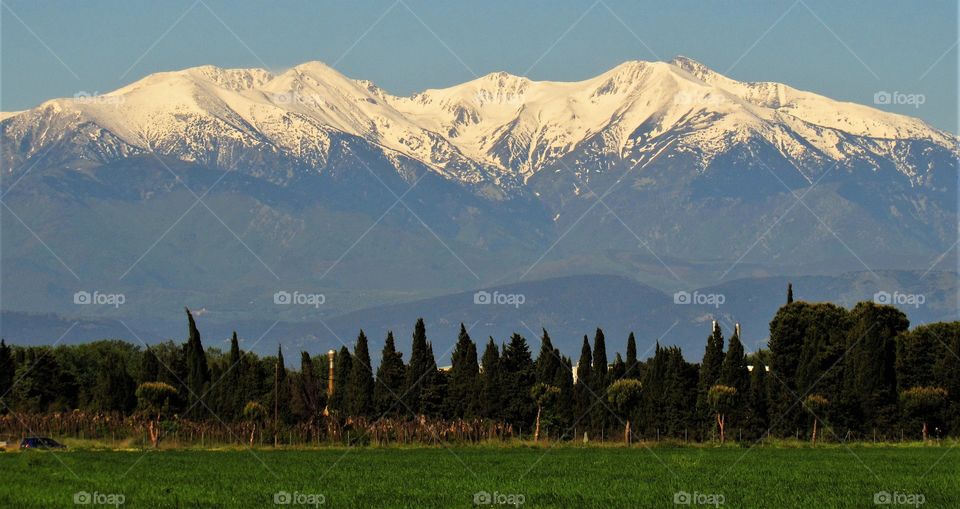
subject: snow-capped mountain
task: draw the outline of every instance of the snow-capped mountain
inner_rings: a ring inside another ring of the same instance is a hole
[[[330,309],[348,310],[537,278],[578,274],[624,274],[672,293],[739,277],[891,269],[927,271],[931,266],[956,267],[958,138],[916,119],[797,90],[783,84],[735,82],[687,58],[666,62],[627,62],[596,77],[576,82],[543,82],[496,72],[456,86],[400,97],[313,61],[276,74],[262,69],[222,69],[211,66],[154,74],[107,94],[51,100],[25,111],[0,114],[0,158],[3,194],[0,283],[19,292],[0,303],[3,310],[78,312],[64,296],[92,288],[124,290],[130,303],[117,312],[162,318],[178,312],[183,304],[266,319],[278,313],[270,297],[279,289],[324,291]],[[316,310],[292,306],[278,310],[293,320]]]
[[[732,80],[682,56],[670,62],[628,62],[598,76],[579,82],[542,82],[498,72],[459,85],[400,98],[389,94],[370,82],[350,79],[320,62],[309,62],[275,75],[263,69],[224,69],[208,66],[154,74],[105,95],[50,100],[31,110],[2,114],[3,160],[10,173],[53,146],[65,149],[63,156],[103,162],[148,152],[230,169],[239,167],[279,182],[297,172],[322,172],[337,134],[349,136],[377,145],[389,159],[409,158],[454,181],[479,189],[516,192],[529,177],[575,151],[588,149],[583,159],[627,160],[631,165],[642,164],[670,145],[671,150],[696,152],[699,171],[735,146],[759,140],[770,144],[810,183],[833,162],[888,160],[915,185],[923,183],[929,170],[908,154],[915,142],[957,154],[957,139],[918,120],[855,104],[836,101],[776,83],[745,83]]]

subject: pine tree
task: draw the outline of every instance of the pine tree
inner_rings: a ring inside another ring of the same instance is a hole
[[[500,354],[497,346],[492,337],[490,337],[485,349],[482,359],[482,367],[480,377],[480,401],[482,416],[491,419],[501,419],[503,415],[502,382],[501,375]]]
[[[531,395],[531,390],[535,383],[534,365],[527,342],[521,335],[515,333],[511,337],[510,342],[504,347],[501,359],[505,416],[508,422],[528,428],[533,422],[536,410],[536,406]]]
[[[637,350],[635,337],[633,332],[630,332],[627,342],[626,351],[626,370],[624,374],[624,378],[640,378],[639,368],[640,368],[637,356]]]
[[[794,302],[792,283],[788,283],[787,298],[787,303],[788,305]]]
[[[384,416],[394,416],[405,414],[406,410],[399,399],[403,393],[405,377],[405,368],[402,358],[402,353],[396,350],[394,337],[391,330],[387,335],[381,357],[381,361],[377,371],[374,393],[374,401],[377,415]]]
[[[452,355],[452,364],[449,376],[449,387],[446,404],[446,413],[452,417],[459,418],[468,418],[476,416],[478,408],[479,386],[479,368],[475,343],[471,340],[462,322],[458,340]]]
[[[350,416],[367,417],[373,412],[373,393],[374,383],[368,346],[368,341],[362,329],[358,336],[354,350],[354,356],[347,389],[347,411]]]

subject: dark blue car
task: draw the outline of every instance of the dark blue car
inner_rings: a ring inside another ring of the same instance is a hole
[[[42,437],[27,437],[22,440],[20,444],[20,449],[64,449],[67,447],[50,438]]]

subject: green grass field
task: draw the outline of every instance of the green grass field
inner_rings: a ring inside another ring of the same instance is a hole
[[[327,507],[472,507],[489,493],[495,508],[499,502],[522,502],[523,507],[679,507],[686,494],[694,507],[722,502],[724,507],[874,507],[875,493],[888,492],[895,502],[924,502],[921,507],[960,507],[960,447],[853,446],[849,449],[836,445],[818,448],[758,447],[752,449],[732,447],[635,448],[561,446],[550,448],[485,446],[452,448],[378,448],[298,450],[171,450],[158,452],[74,450],[66,452],[0,452],[0,507],[78,507],[73,498],[90,500],[129,507],[312,507],[315,502]],[[275,505],[275,496],[283,503],[287,493],[292,504]]]

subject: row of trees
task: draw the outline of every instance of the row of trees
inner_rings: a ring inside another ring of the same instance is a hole
[[[533,438],[640,438],[725,439],[732,429],[742,439],[758,439],[766,435],[844,440],[878,436],[883,438],[960,432],[960,322],[930,324],[909,331],[907,317],[893,307],[864,302],[849,310],[827,303],[793,302],[791,288],[787,302],[770,322],[769,349],[746,353],[736,328],[727,340],[715,321],[700,364],[687,363],[679,347],[655,345],[652,357],[638,360],[635,335],[627,337],[624,352],[608,356],[603,330],[596,329],[592,342],[585,335],[577,364],[554,347],[547,330],[543,330],[535,360],[525,337],[515,333],[502,345],[490,338],[481,352],[463,325],[452,354],[452,367],[440,370],[422,318],[415,325],[407,362],[389,332],[375,370],[365,333],[361,330],[351,351],[345,345],[333,357],[334,391],[327,394],[328,360],[301,351],[299,369],[287,369],[281,349],[273,358],[242,351],[235,333],[228,352],[204,348],[193,317],[187,310],[189,338],[182,346],[169,341],[142,350],[123,341],[102,341],[84,345],[56,347],[10,347],[0,340],[0,412],[35,414],[78,409],[94,413],[148,416],[158,429],[163,416],[226,425],[246,421],[272,425],[275,430],[286,426],[358,419],[365,423],[410,420],[496,422]]]

